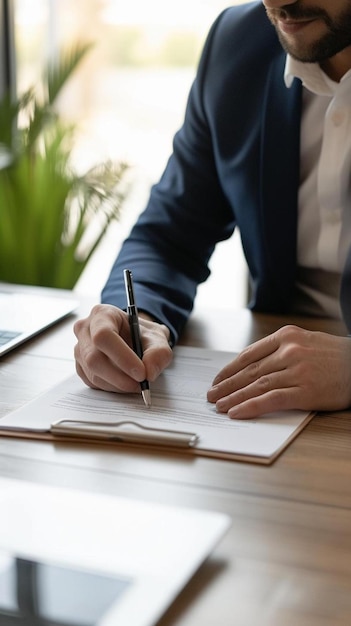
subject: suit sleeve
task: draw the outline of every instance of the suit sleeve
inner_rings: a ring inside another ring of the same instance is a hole
[[[201,57],[197,74],[189,95],[183,126],[175,136],[173,144],[173,153],[159,182],[152,189],[148,204],[121,248],[102,293],[102,302],[113,304],[121,308],[126,307],[123,276],[123,268],[132,269],[138,307],[169,327],[173,341],[176,341],[192,309],[198,284],[206,280],[209,274],[208,263],[217,242],[230,237],[235,227],[233,212],[223,192],[216,166],[216,156],[212,137],[215,120],[211,118],[211,110],[207,103],[206,95],[211,88],[211,64],[212,49],[216,44],[216,33],[224,12],[215,23],[210,32]]]

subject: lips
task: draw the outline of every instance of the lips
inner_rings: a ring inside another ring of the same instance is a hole
[[[311,24],[316,20],[313,19],[299,20],[279,19],[277,21],[280,30],[287,34],[294,34],[300,32]]]

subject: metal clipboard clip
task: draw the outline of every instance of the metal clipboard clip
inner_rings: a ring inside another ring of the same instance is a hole
[[[199,438],[195,433],[148,427],[132,421],[125,420],[114,422],[89,422],[81,420],[75,420],[63,419],[51,424],[50,432],[54,435],[78,437],[85,437],[96,440],[100,439],[119,442],[136,443],[182,447],[195,447]]]

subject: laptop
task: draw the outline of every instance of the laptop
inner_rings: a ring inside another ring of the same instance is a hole
[[[210,553],[230,526],[230,518],[223,513],[162,505],[114,496],[82,492],[0,478],[0,624],[7,626],[154,626]]]
[[[6,287],[0,286],[0,356],[8,352],[24,342],[62,319],[74,311],[78,306],[79,302],[73,299],[53,296],[49,295],[39,295],[28,292],[15,289],[11,290],[11,287]]]

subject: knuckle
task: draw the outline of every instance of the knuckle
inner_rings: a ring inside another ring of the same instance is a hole
[[[171,349],[168,345],[156,348],[157,350],[150,349],[149,352],[144,353],[144,363],[147,371],[148,377],[152,382],[157,379],[160,374],[164,370],[169,366],[171,362],[173,357],[173,353]]]
[[[105,309],[106,305],[105,305],[98,303],[92,307],[90,315],[91,317],[100,314]]]
[[[312,332],[295,325],[291,324],[283,327],[278,330],[277,333],[282,343],[289,343],[303,345],[307,345],[312,333]]]
[[[78,362],[80,361],[80,347],[79,343],[76,343],[74,347],[74,357],[77,363]]]
[[[290,342],[290,343],[286,345],[282,348],[282,352],[286,360],[290,362],[293,361],[299,360],[301,357],[301,350],[299,345],[295,343]]]
[[[251,381],[254,381],[258,379],[259,377],[260,367],[260,363],[256,361],[247,366],[247,373]]]
[[[280,329],[280,330],[285,333],[296,333],[299,329],[299,327],[297,325],[293,324],[287,324]]]
[[[91,339],[94,346],[100,349],[101,349],[108,345],[111,341],[111,332],[108,328],[102,327],[101,327],[94,329],[94,330],[91,334]]]
[[[243,369],[250,366],[250,364],[253,360],[251,356],[253,349],[253,344],[251,344],[243,349],[238,356],[234,360],[238,363],[240,368]],[[224,371],[228,368],[223,368]]]
[[[311,353],[309,347],[300,343],[292,342],[282,347],[281,351],[284,358],[287,363],[296,368],[296,372],[301,372],[308,371],[308,363],[310,359]]]
[[[75,322],[73,326],[73,330],[76,337],[79,335],[84,325],[85,321],[84,319],[80,319],[76,321]]]
[[[271,377],[268,375],[263,375],[258,379],[257,383],[261,393],[263,393],[271,389],[272,388],[271,381]]]
[[[75,364],[75,369],[77,374],[82,378],[84,377],[84,372],[78,361],[76,361]]]
[[[280,328],[277,332],[280,338],[284,341],[296,341],[299,336],[303,333],[303,329],[297,326],[292,324],[288,324]]]
[[[92,372],[89,378],[89,383],[92,388],[98,388],[101,386],[101,382],[99,377],[96,373]]]
[[[91,371],[90,378],[94,375],[94,371],[96,371],[98,367],[98,353],[94,350],[87,350],[84,356],[84,361],[89,371],[90,373]]]
[[[160,359],[166,368],[171,362],[173,358],[173,352],[169,345],[168,344],[163,346],[160,349]]]

